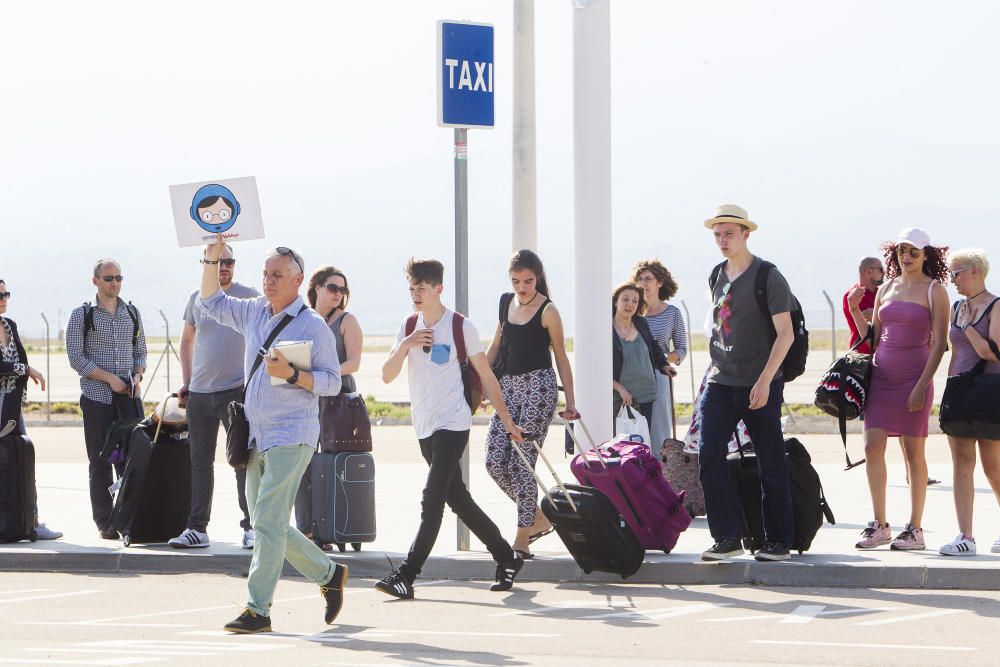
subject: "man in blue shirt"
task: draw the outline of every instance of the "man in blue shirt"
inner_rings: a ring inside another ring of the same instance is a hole
[[[330,625],[339,613],[349,568],[334,562],[289,522],[298,484],[314,452],[319,435],[318,395],[337,395],[342,385],[334,335],[319,314],[305,306],[298,292],[304,277],[303,259],[291,249],[278,247],[267,254],[263,274],[263,297],[243,299],[228,295],[219,287],[218,266],[225,246],[220,237],[206,248],[198,305],[209,316],[243,334],[245,341],[244,373],[249,376],[258,354],[264,355],[262,367],[248,379],[244,410],[249,424],[249,460],[247,468],[246,493],[256,537],[248,581],[249,600],[244,611],[224,628],[239,634],[271,631],[269,612],[285,558],[302,574],[319,585],[326,602],[325,621]],[[279,350],[260,350],[269,335],[287,316],[293,318],[281,331],[279,341],[312,341],[310,370],[294,368]]]

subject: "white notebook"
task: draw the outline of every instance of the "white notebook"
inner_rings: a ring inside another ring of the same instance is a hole
[[[312,341],[279,341],[272,346],[272,350],[280,350],[287,360],[297,369],[301,371],[311,371],[311,357]],[[271,385],[280,385],[286,383],[285,379],[271,376],[270,379]]]

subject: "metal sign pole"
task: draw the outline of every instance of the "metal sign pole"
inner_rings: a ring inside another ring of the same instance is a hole
[[[455,310],[468,317],[469,311],[468,232],[467,142],[468,130],[464,128],[454,128],[454,194],[455,216]],[[457,523],[457,550],[470,550],[470,533],[468,527],[458,518]],[[470,464],[469,446],[463,452],[460,464],[461,478],[468,489],[470,482],[469,474]]]

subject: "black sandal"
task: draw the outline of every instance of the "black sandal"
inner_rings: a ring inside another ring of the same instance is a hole
[[[554,526],[550,526],[548,529],[544,530],[529,536],[528,541],[528,545],[532,544],[536,541],[549,534],[553,533],[555,529]]]
[[[530,560],[534,558],[534,554],[528,551],[516,548],[512,548],[513,552],[524,560]]]

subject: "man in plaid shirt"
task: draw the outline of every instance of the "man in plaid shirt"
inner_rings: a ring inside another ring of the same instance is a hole
[[[103,539],[117,539],[119,535],[109,522],[113,506],[108,488],[113,482],[111,465],[100,457],[107,429],[118,417],[114,396],[138,397],[146,362],[147,349],[139,311],[119,297],[123,280],[120,265],[112,259],[101,259],[95,264],[92,281],[98,291],[95,299],[74,309],[68,321],[66,332],[66,350],[72,368],[80,375],[81,393],[80,403],[84,422],[84,432],[89,463],[89,483],[93,518]]]

